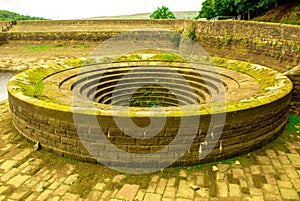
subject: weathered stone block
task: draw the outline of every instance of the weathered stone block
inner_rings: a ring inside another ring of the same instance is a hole
[[[61,137],[61,142],[62,144],[66,144],[76,146],[77,142],[76,143],[76,139],[73,138]]]

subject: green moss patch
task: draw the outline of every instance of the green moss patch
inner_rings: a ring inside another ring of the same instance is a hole
[[[260,86],[260,90],[255,97],[251,97],[243,102],[239,102],[227,103],[227,111],[233,111],[245,109],[254,107],[272,102],[278,100],[282,98],[291,92],[293,86],[291,81],[287,77],[283,76],[278,72],[270,69],[266,67],[249,63],[250,62],[246,62],[235,60],[231,60],[223,58],[214,57],[212,58],[213,62],[216,66],[225,68],[233,70],[252,76],[255,80]]]
[[[115,62],[124,62],[143,61],[156,61],[175,62],[187,62],[182,57],[175,53],[159,51],[155,50],[148,49],[150,50],[145,50],[142,52],[135,52],[125,55],[123,55],[118,58],[117,58]]]

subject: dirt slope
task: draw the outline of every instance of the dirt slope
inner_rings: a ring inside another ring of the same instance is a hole
[[[264,15],[259,17],[254,18],[253,20],[258,21],[272,22],[289,24],[293,24],[300,25],[300,4],[295,3],[292,3],[288,4],[282,5],[276,8],[269,11]]]

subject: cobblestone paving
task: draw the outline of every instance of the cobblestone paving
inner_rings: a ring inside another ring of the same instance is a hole
[[[35,152],[32,147],[33,145],[27,142],[16,133],[10,123],[11,119],[7,102],[1,102],[0,107],[0,194],[0,200],[101,200],[126,200],[163,201],[182,201],[197,200],[201,201],[212,200],[243,200],[247,201],[274,200],[299,200],[300,190],[300,140],[280,142],[275,142],[266,148],[247,155],[218,163],[187,168],[168,168],[160,172],[144,175],[129,175],[116,172],[100,165],[83,163],[60,157],[42,150]],[[287,144],[280,148],[281,143]]]

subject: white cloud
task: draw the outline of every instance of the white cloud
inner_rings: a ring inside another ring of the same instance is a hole
[[[0,0],[0,9],[7,10],[19,13],[25,15],[44,17],[52,19],[71,19],[92,17],[99,16],[108,16],[139,13],[152,12],[158,7],[164,5],[170,8],[171,11],[196,11],[200,10],[201,6],[203,0],[107,0],[103,1],[99,0],[87,0],[83,1],[79,0],[14,0]]]

